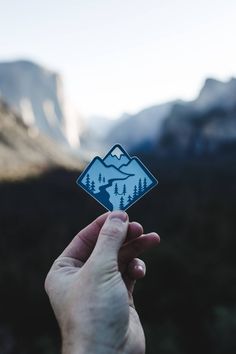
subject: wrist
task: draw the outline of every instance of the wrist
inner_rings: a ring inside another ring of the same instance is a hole
[[[62,354],[126,354],[122,351],[116,349],[109,346],[103,345],[92,340],[81,340],[77,338],[68,337],[64,336],[62,340]]]
[[[84,322],[84,326],[79,326],[75,324],[70,323],[69,326],[67,322],[67,325],[60,326],[61,331],[62,345],[62,354],[126,354],[124,350],[124,344],[117,338],[112,338],[107,334],[105,330],[99,331],[89,330],[91,326],[85,323]]]
[[[62,354],[124,354],[123,352],[113,349],[113,348],[101,346],[100,344],[96,345],[95,343],[86,343],[78,341],[71,342],[67,341],[63,341],[62,346]]]

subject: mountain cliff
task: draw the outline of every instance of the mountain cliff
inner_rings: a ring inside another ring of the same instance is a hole
[[[32,175],[38,174],[51,167],[62,167],[72,169],[77,169],[81,168],[81,164],[78,158],[71,155],[65,146],[63,147],[59,144],[41,133],[35,133],[34,128],[30,128],[23,122],[21,117],[15,114],[8,105],[0,100],[0,179],[17,179]]]
[[[184,105],[178,104],[174,105],[171,112],[162,124],[159,138],[156,138],[156,149],[161,152],[183,153],[192,153],[196,155],[200,155],[208,153],[213,153],[219,150],[236,146],[236,79],[232,79],[225,83],[211,79],[207,79],[197,99]]]
[[[231,78],[228,82],[224,82],[211,78],[207,78],[197,98],[193,103],[193,105],[197,110],[201,111],[205,111],[218,108],[218,109],[222,109],[229,110],[234,108],[236,104],[236,78]]]
[[[208,152],[212,153],[219,148],[235,144],[236,140],[236,79],[233,78],[226,82],[222,82],[214,79],[207,79],[204,84],[197,98],[193,101],[188,102],[180,101],[171,102],[164,105],[155,106],[147,109],[134,116],[129,117],[119,123],[112,130],[107,137],[107,141],[114,143],[121,143],[129,150],[142,152],[142,151],[159,153],[163,154],[168,153],[178,154],[187,153],[202,154]]]
[[[7,62],[0,63],[0,97],[18,113],[22,116],[24,122],[27,126],[34,127],[45,134],[61,143],[68,144],[69,140],[68,132],[69,118],[66,112],[66,103],[63,94],[63,88],[60,76],[56,73],[48,70],[41,66],[30,61],[22,60]]]

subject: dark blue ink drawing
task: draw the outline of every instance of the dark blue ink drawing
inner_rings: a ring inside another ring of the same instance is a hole
[[[108,210],[125,210],[131,206],[151,189],[159,183],[138,158],[134,157],[130,158],[129,154],[119,145],[115,144],[103,159],[97,156],[91,162],[75,182],[99,202]]]

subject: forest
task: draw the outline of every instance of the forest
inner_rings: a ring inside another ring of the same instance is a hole
[[[156,157],[154,165],[153,156],[138,156],[159,180],[159,185],[128,210],[130,220],[135,220],[143,224],[145,231],[157,231],[161,238],[161,246],[143,256],[147,266],[147,276],[137,283],[135,294],[135,303],[145,330],[147,345],[147,354],[235,354],[236,350],[235,334],[236,328],[236,260],[235,256],[236,242],[235,238],[236,224],[235,212],[236,208],[236,176],[235,153],[177,159]],[[0,334],[0,346],[2,354],[55,354],[60,352],[60,338],[58,328],[44,290],[44,279],[52,263],[77,232],[106,210],[76,185],[77,172],[71,172],[61,169],[52,169],[39,176],[16,182],[1,182],[0,187],[0,219],[1,241],[0,295],[1,299]]]

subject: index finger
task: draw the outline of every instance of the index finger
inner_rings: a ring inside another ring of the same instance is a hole
[[[103,214],[96,219],[90,224],[82,230],[77,234],[66,248],[59,257],[68,257],[76,259],[84,263],[88,259],[94,248],[97,241],[98,236],[103,225],[110,212],[106,212],[108,213]],[[129,224],[126,242],[129,240],[134,239],[142,235],[143,231],[142,225],[136,222],[131,222]]]
[[[96,219],[77,234],[70,243],[65,249],[60,256],[61,257],[69,257],[77,259],[83,262],[85,262],[91,253],[95,245],[100,231],[106,219],[110,213],[111,212],[106,212],[108,213],[103,214]]]

